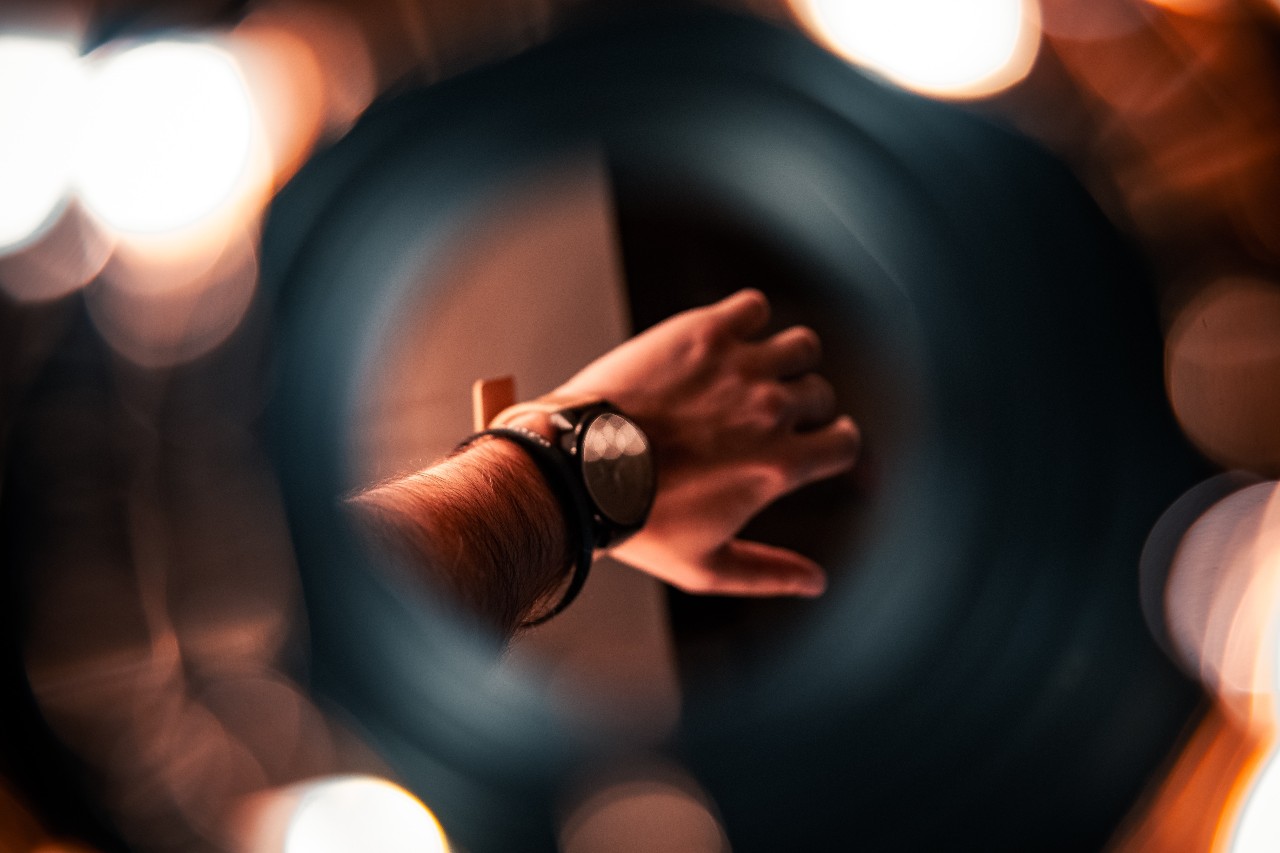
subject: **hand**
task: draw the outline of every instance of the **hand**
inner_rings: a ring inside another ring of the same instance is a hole
[[[748,521],[779,497],[809,483],[838,474],[854,465],[860,445],[859,431],[849,416],[837,416],[835,394],[829,382],[814,372],[820,361],[820,342],[812,329],[796,326],[759,340],[771,313],[766,297],[757,290],[743,290],[717,303],[678,314],[602,356],[542,400],[554,402],[607,399],[633,418],[651,438],[658,466],[658,491],[646,527],[609,553],[627,563],[684,590],[697,593],[754,596],[792,595],[815,596],[825,589],[825,573],[818,564],[793,551],[735,538]],[[514,421],[533,429],[546,430],[545,416],[532,413]]]

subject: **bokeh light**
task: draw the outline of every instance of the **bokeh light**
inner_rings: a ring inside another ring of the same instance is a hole
[[[1241,5],[1235,0],[1146,0],[1146,2],[1174,13],[1189,16],[1218,16],[1239,14]]]
[[[0,35],[0,255],[39,234],[52,220],[67,197],[84,81],[75,46],[67,41]]]
[[[1038,0],[1043,34],[1052,40],[1089,41],[1121,37],[1142,29],[1148,25],[1150,16],[1147,9],[1138,3],[1099,3],[1083,4],[1076,0]]]
[[[308,146],[317,132],[334,137],[346,131],[379,93],[378,73],[361,22],[355,15],[332,4],[318,4],[292,0],[277,0],[257,5],[232,33],[232,46],[245,61],[245,71],[259,104],[270,140],[286,152],[294,145]],[[289,154],[281,153],[278,161],[288,166]]]
[[[1039,8],[1033,0],[790,0],[799,19],[821,43],[850,60],[878,72],[902,86],[931,95],[958,98],[982,97],[1006,88],[1028,74],[1037,53],[1040,36]]]
[[[101,57],[89,83],[89,103],[84,134],[91,143],[82,147],[77,172],[78,188],[87,206],[114,229],[129,235],[172,235],[215,217],[232,215],[263,178],[256,118],[248,89],[231,56],[211,43],[193,40],[152,42]]]
[[[374,850],[384,853],[447,853],[450,849],[442,828],[432,813],[414,796],[387,780],[369,776],[348,776],[323,780],[306,786],[288,823],[281,853],[361,853]]]
[[[433,7],[429,17],[402,3],[396,16],[377,5],[292,2],[251,2],[226,54],[208,42],[172,41],[80,58],[74,42],[14,35],[0,36],[0,289],[22,306],[56,299],[97,278],[87,297],[91,318],[118,354],[147,367],[168,367],[211,351],[236,329],[257,286],[251,215],[264,187],[286,181],[320,141],[349,127],[387,81],[385,68],[405,69],[409,60],[389,56],[399,43],[414,43],[421,66],[408,74],[433,79],[458,69],[462,31],[495,33],[528,7],[550,17],[558,2],[529,4],[500,17],[478,6]],[[1280,289],[1273,265],[1280,253],[1276,210],[1274,78],[1240,33],[1218,22],[1248,5],[1229,0],[1127,0],[1118,3],[880,0],[789,0],[810,31],[833,50],[921,93],[950,98],[983,97],[1015,82],[1036,58],[1041,7],[1053,45],[1051,71],[1007,111],[1025,128],[1034,127],[1095,186],[1114,179],[1126,213],[1154,256],[1210,280],[1228,270],[1257,270],[1260,278],[1219,280],[1183,304],[1184,289],[1165,304],[1172,315],[1166,362],[1169,392],[1184,430],[1213,461],[1273,475],[1280,469]],[[181,800],[193,825],[209,820],[206,782],[258,777],[292,741],[315,741],[314,728],[293,721],[317,713],[294,688],[267,678],[225,677],[249,655],[278,654],[289,610],[274,600],[232,620],[215,604],[249,588],[227,567],[157,567],[157,554],[172,552],[208,563],[215,546],[186,528],[168,541],[142,542],[139,575],[163,590],[147,594],[148,614],[174,590],[185,589],[187,630],[158,636],[138,660],[94,654],[107,644],[85,643],[82,676],[104,692],[85,691],[75,711],[102,725],[68,743],[101,772],[120,809],[149,810],[166,797]],[[1216,506],[1183,543],[1176,596],[1184,653],[1215,691],[1273,698],[1276,681],[1255,643],[1274,637],[1275,588],[1267,587],[1270,498],[1260,489]],[[684,782],[633,778],[590,796],[561,835],[567,849],[591,849],[592,838],[642,838],[665,827],[687,827],[708,851],[723,841],[708,802]],[[1233,838],[1235,851],[1279,848],[1280,761],[1274,757],[1254,783]],[[215,470],[225,469],[225,452],[210,438],[174,440],[172,424],[146,423],[157,444],[121,439],[136,455],[114,460],[136,482],[148,482],[171,461],[155,448],[208,446]],[[81,534],[60,537],[86,575],[72,586],[113,625],[137,607],[103,594],[103,559]],[[200,686],[200,703],[179,706],[190,721],[177,727],[159,682],[184,669],[221,681]],[[362,834],[354,847],[334,848],[337,831],[310,843],[300,829],[288,850],[376,849],[377,839]],[[247,502],[220,496],[193,514],[224,538],[226,508]],[[1252,256],[1243,259],[1212,244],[1233,227]],[[157,518],[174,513],[171,492],[143,499]],[[68,716],[65,678],[47,709],[55,722]],[[1253,20],[1254,32],[1270,51],[1276,21]],[[179,761],[185,772],[156,773],[141,761]],[[88,423],[127,420],[95,410],[68,419]],[[91,635],[84,620],[64,620],[66,638]],[[598,646],[574,653],[611,659],[613,648]],[[1235,221],[1221,221],[1228,200],[1239,205]],[[1217,808],[1182,810],[1216,821]],[[246,747],[219,740],[234,729]],[[106,726],[117,715],[128,738]],[[93,70],[94,101],[83,97]],[[51,842],[41,849],[81,849]]]
[[[192,256],[138,253],[119,248],[100,278],[100,283],[87,294],[90,314],[99,332],[116,351],[134,363],[147,367],[165,367],[187,362],[218,347],[236,330],[249,308],[257,288],[259,271],[255,244],[250,232],[239,232],[210,255],[202,253]]]
[[[1166,588],[1166,616],[1171,638],[1189,668],[1228,702],[1241,697],[1245,711],[1251,710],[1253,695],[1269,696],[1275,689],[1272,653],[1275,647],[1276,616],[1280,611],[1280,493],[1275,482],[1263,482],[1238,490],[1215,504],[1188,529],[1175,555]]]
[[[693,778],[678,765],[654,759],[630,764],[625,762],[609,769],[584,787],[584,792],[562,822],[559,836],[561,853],[595,853],[600,850],[615,853],[646,853],[653,850],[679,850],[688,853],[729,853],[730,844],[710,799]]]
[[[1280,848],[1280,801],[1280,754],[1273,751],[1268,762],[1256,780],[1244,807],[1235,829],[1230,848],[1233,853],[1272,853]]]
[[[73,199],[37,238],[7,254],[0,253],[0,289],[19,302],[42,302],[57,299],[85,285],[101,271],[110,258],[115,247],[115,237],[84,210],[77,200]]]
[[[1160,780],[1158,792],[1146,807],[1148,818],[1127,828],[1124,840],[1113,848],[1124,853],[1155,853],[1169,849],[1262,851],[1275,849],[1274,815],[1278,800],[1274,776],[1278,645],[1280,636],[1280,484],[1240,472],[1227,472],[1211,478],[1186,493],[1161,519],[1143,555],[1145,582],[1163,580],[1163,616],[1152,616],[1157,635],[1168,634],[1170,653],[1210,691],[1211,699],[1202,718]],[[1176,551],[1159,541],[1172,537]],[[1160,571],[1156,562],[1165,562],[1167,574]]]
[[[250,16],[233,31],[229,40],[229,48],[234,52],[253,96],[273,165],[273,182],[278,187],[288,180],[310,153],[324,126],[326,93],[323,71],[314,50],[285,24],[258,12]]]
[[[1166,385],[1172,404],[1184,431],[1206,455],[1226,467],[1239,467],[1270,475],[1280,473],[1280,389],[1280,286],[1257,279],[1231,277],[1213,283],[1187,304],[1172,323],[1166,342]]]

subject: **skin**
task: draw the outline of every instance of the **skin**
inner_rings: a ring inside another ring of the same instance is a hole
[[[814,331],[798,325],[764,337],[770,316],[768,300],[757,290],[743,290],[711,305],[679,313],[602,356],[538,402],[558,404],[605,398],[634,419],[650,438],[658,466],[658,492],[646,527],[610,552],[614,558],[692,593],[749,596],[817,596],[826,588],[825,572],[817,563],[793,551],[739,538],[737,534],[754,516],[785,493],[852,468],[858,456],[861,435],[850,417],[838,413],[833,386],[816,372],[822,354]],[[541,477],[522,451],[502,439],[491,439],[401,480],[375,487],[355,500],[383,537],[406,545],[424,569],[453,588],[460,598],[508,634],[551,602],[571,563],[563,520]],[[546,413],[526,409],[504,421],[553,437]],[[506,550],[498,540],[514,537],[510,524],[522,525],[522,544]],[[521,496],[517,519],[503,497]],[[485,483],[480,495],[466,484]],[[521,557],[503,559],[504,550]]]

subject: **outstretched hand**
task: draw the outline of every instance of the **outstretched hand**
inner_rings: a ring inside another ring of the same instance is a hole
[[[798,326],[761,338],[770,316],[768,300],[757,290],[742,290],[712,305],[679,313],[597,359],[542,400],[550,402],[607,399],[633,418],[649,435],[658,465],[658,491],[646,526],[610,552],[612,556],[684,590],[697,593],[752,596],[817,595],[825,589],[825,573],[818,564],[793,551],[736,537],[752,517],[784,494],[851,468],[857,458],[860,434],[850,416],[839,415],[832,385],[815,372],[820,360],[820,342],[813,330]],[[514,422],[541,432],[546,426],[538,413],[529,413]]]

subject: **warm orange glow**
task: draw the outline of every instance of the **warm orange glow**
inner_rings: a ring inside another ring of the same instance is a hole
[[[1280,751],[1276,748],[1274,735],[1271,739],[1272,748],[1265,762],[1253,778],[1240,809],[1240,816],[1229,832],[1230,850],[1234,853],[1271,853],[1280,848]]]
[[[45,836],[43,828],[30,812],[26,805],[10,790],[3,777],[0,777],[0,850],[11,851],[25,851],[35,849]]]
[[[1145,0],[1150,4],[1178,14],[1189,16],[1214,16],[1239,13],[1235,0]]]
[[[1140,5],[1131,3],[1098,3],[1084,4],[1077,0],[1039,0],[1043,32],[1052,38],[1076,41],[1090,41],[1113,38],[1139,30],[1148,24],[1149,16]]]
[[[326,121],[326,95],[324,71],[313,48],[299,35],[289,29],[287,20],[279,20],[266,9],[252,14],[232,32],[230,44],[245,75],[271,153],[274,186],[279,187],[293,175],[313,149]]]
[[[1277,791],[1273,773],[1280,650],[1280,483],[1262,482],[1236,491],[1207,510],[1183,535],[1169,573],[1165,597],[1166,625],[1185,666],[1198,674],[1214,695],[1213,705],[1183,748],[1153,797],[1123,831],[1114,848],[1122,853],[1159,853],[1174,849],[1251,853],[1275,850]]]
[[[101,286],[89,293],[89,308],[97,329],[117,352],[137,364],[149,367],[161,367],[187,362],[216,348],[235,330],[247,310],[257,286],[257,259],[251,236],[243,233],[216,252],[191,257],[179,254],[167,256],[133,252],[129,246],[120,247],[102,275]]]
[[[816,39],[849,60],[877,71],[900,85],[926,94],[949,98],[980,98],[1008,88],[1028,74],[1037,53],[1041,34],[1039,8],[1033,0],[789,0],[797,19]]]
[[[1256,776],[1240,811],[1240,817],[1230,834],[1230,848],[1232,853],[1270,853],[1280,848],[1280,799],[1280,749],[1276,749],[1273,738],[1271,752],[1261,770]]]
[[[233,34],[236,41],[246,44],[259,58],[249,60],[248,66],[263,113],[273,140],[296,132],[301,140],[311,135],[310,122],[319,121],[324,134],[337,135],[345,131],[366,109],[378,93],[378,82],[371,52],[359,23],[335,5],[307,3],[300,0],[279,0],[258,7]],[[292,131],[276,126],[288,117],[272,115],[270,110],[283,105],[288,113],[296,112],[302,126]],[[281,95],[288,99],[299,98],[287,104],[277,100]],[[255,86],[260,80],[267,87],[259,93]],[[287,158],[279,161],[287,166]]]
[[[1215,704],[1181,748],[1173,765],[1163,777],[1154,795],[1121,831],[1110,848],[1118,853],[1165,853],[1184,850],[1223,853],[1228,849],[1237,815],[1251,793],[1253,778],[1265,762],[1273,737],[1266,732],[1242,724],[1239,719]],[[1262,853],[1255,849],[1247,853]]]
[[[37,241],[7,255],[0,255],[0,289],[19,302],[39,302],[57,299],[85,285],[103,269],[114,247],[114,236],[101,227],[78,203],[73,201]]]
[[[1177,417],[1186,433],[1206,454],[1226,467],[1242,467],[1266,473],[1280,472],[1280,372],[1280,287],[1269,282],[1231,277],[1211,285],[1181,311],[1167,335],[1165,364],[1166,386]]]
[[[163,440],[153,430],[156,409],[164,407],[153,375],[124,369],[115,376],[136,430],[130,454],[122,453],[105,404],[81,394],[50,407],[43,425],[80,449],[81,458],[103,463],[48,470],[54,504],[78,507],[61,515],[60,533],[39,548],[31,574],[24,649],[27,677],[45,720],[96,776],[101,801],[133,849],[229,849],[232,813],[248,794],[333,771],[338,762],[333,730],[305,693],[278,670],[293,623],[298,593],[282,510],[248,438],[218,420],[231,413],[215,411],[168,433],[172,462],[163,477],[148,477]],[[106,526],[94,507],[120,517],[120,537],[98,533]]]
[[[729,842],[709,798],[687,772],[675,765],[653,762],[631,767],[612,768],[586,786],[586,790],[563,822],[559,834],[562,853],[591,853],[608,850],[612,853],[647,853],[654,850],[679,850],[691,853],[729,853]]]

